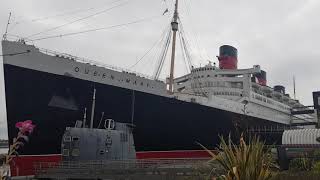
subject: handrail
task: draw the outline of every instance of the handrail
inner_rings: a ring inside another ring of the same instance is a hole
[[[32,45],[41,52],[48,55],[53,56],[55,56],[67,59],[76,61],[81,63],[85,63],[96,66],[101,67],[108,69],[114,70],[114,71],[127,73],[150,80],[154,80],[154,78],[152,76],[141,73],[124,68],[119,67],[110,65],[93,60],[87,58],[79,57],[67,53],[63,53],[39,47]],[[10,35],[10,41],[21,42],[21,43],[24,42],[25,44],[24,38],[18,36],[12,35]],[[165,80],[164,79],[160,79],[155,81],[161,82],[165,82]]]
[[[55,51],[37,47],[39,50],[41,52],[48,55],[58,56],[59,57],[76,61],[81,63],[85,63],[96,66],[101,67],[108,69],[114,70],[115,71],[128,73],[133,75],[151,80],[155,80],[152,77],[152,76],[147,75],[134,71],[128,69],[110,65],[86,58],[79,57],[71,55],[66,53],[62,53]],[[162,79],[160,80],[164,82],[164,80]]]
[[[173,166],[177,166],[186,165],[187,163],[192,164],[196,164],[208,159],[203,159],[199,158],[201,159],[173,159],[151,160],[117,160],[85,161],[63,161],[58,163],[56,162],[36,162],[34,165],[35,168],[41,170],[39,169],[56,168],[69,168],[92,167],[99,166],[109,168],[109,169],[123,167],[131,167],[148,168],[155,167],[164,166],[164,165],[172,167]]]

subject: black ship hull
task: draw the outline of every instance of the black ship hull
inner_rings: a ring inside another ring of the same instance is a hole
[[[37,155],[60,154],[61,150],[61,139],[65,128],[74,126],[77,120],[83,120],[84,109],[87,108],[87,117],[91,116],[92,97],[94,87],[97,91],[96,96],[96,106],[94,115],[94,127],[97,127],[101,118],[101,113],[104,112],[104,118],[110,118],[120,122],[131,123],[135,124],[134,135],[135,146],[137,152],[164,151],[178,151],[201,150],[201,147],[195,142],[199,142],[209,148],[214,148],[219,142],[219,135],[228,136],[229,132],[234,137],[239,137],[239,132],[245,125],[256,126],[274,126],[278,123],[243,115],[194,103],[178,100],[174,98],[165,97],[108,85],[96,83],[71,77],[52,74],[19,67],[11,65],[4,64],[4,69],[7,115],[8,123],[8,135],[11,142],[17,134],[15,123],[20,121],[31,120],[36,124],[36,128],[30,139],[21,152],[24,155]],[[281,135],[263,135],[263,139],[268,143],[273,144],[281,141]],[[87,118],[87,125],[89,125],[90,118]]]

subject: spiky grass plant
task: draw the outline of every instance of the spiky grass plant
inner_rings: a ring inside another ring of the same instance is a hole
[[[272,161],[271,154],[269,154],[263,142],[262,142],[256,137],[251,138],[247,145],[242,136],[240,139],[240,142],[238,146],[233,143],[229,138],[229,143],[227,144],[224,138],[220,137],[221,141],[220,145],[218,149],[218,154],[213,153],[213,151],[207,149],[207,148],[200,144],[212,157],[211,162],[215,161],[219,163],[223,168],[227,174],[220,177],[221,179],[232,180],[266,180],[271,178],[271,173],[270,168],[272,165]]]

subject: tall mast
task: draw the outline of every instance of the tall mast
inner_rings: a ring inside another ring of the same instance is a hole
[[[295,76],[293,76],[293,81],[294,95],[294,99],[296,99],[296,89]]]
[[[6,27],[5,34],[3,35],[3,39],[6,40],[7,36],[8,29],[10,22],[11,17],[11,13],[10,11],[8,21]]]
[[[171,63],[170,71],[169,88],[169,92],[172,93],[173,93],[173,85],[174,71],[175,57],[176,39],[176,34],[178,30],[178,0],[176,0],[175,9],[174,13],[173,20],[171,23],[171,25],[173,33],[173,41],[172,46]]]

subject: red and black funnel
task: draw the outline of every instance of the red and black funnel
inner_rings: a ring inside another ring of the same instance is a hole
[[[220,47],[219,52],[218,61],[219,59],[219,68],[222,69],[237,69],[238,58],[237,60],[238,54],[237,49],[232,46],[228,45],[224,45]]]

